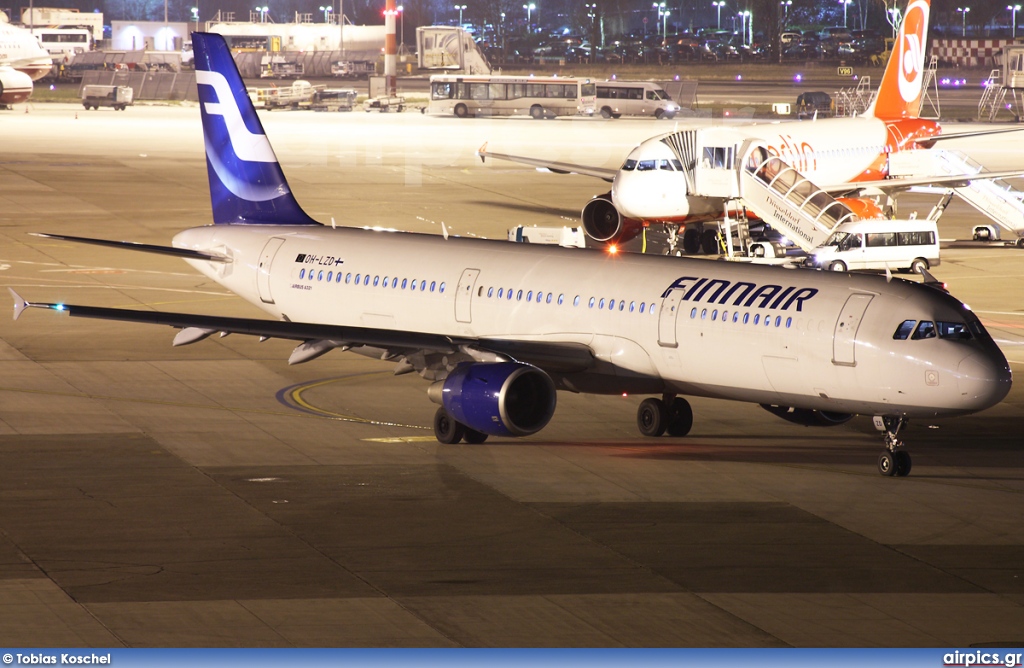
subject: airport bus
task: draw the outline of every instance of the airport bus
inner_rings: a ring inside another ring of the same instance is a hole
[[[67,56],[71,57],[77,54],[92,50],[92,34],[90,30],[83,28],[34,28],[32,31],[42,47],[48,51],[52,58],[56,59]]]
[[[665,90],[655,83],[642,81],[601,81],[596,83],[596,97],[595,110],[605,118],[618,118],[622,115],[653,116],[659,119],[663,118],[672,119],[681,108],[674,102]]]
[[[454,115],[458,117],[528,115],[536,119],[560,116],[593,115],[594,111],[596,88],[593,80],[564,77],[526,77],[491,75],[435,75],[431,77],[430,101],[425,113],[444,115]]]

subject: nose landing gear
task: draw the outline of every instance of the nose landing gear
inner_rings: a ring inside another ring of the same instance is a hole
[[[879,473],[885,476],[905,477],[909,475],[912,465],[912,460],[902,441],[897,438],[898,432],[908,423],[905,418],[897,416],[874,416],[873,421],[875,426],[878,431],[884,432],[884,449],[879,456],[877,464]]]

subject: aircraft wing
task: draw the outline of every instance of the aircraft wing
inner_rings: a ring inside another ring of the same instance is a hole
[[[989,180],[1024,176],[1024,170],[997,172],[980,172],[972,174],[966,174],[914,177],[901,177],[871,181],[856,181],[825,186],[821,186],[822,190],[833,196],[855,196],[864,191],[880,191],[886,193],[896,192],[919,186],[943,186],[951,188],[967,186],[971,181],[980,180]]]
[[[1022,131],[1024,127],[1014,127],[1004,128],[994,128],[981,130],[967,131],[959,133],[944,133],[934,136],[915,139],[913,142],[929,146],[933,143],[939,141],[963,138]]]
[[[576,174],[598,178],[609,182],[613,181],[618,171],[617,169],[600,168],[555,161],[488,151],[486,142],[476,153],[484,163],[488,157],[500,160],[516,162],[533,166],[540,169],[544,169],[559,174]]]
[[[290,358],[290,363],[300,363],[314,358],[336,347],[345,349],[362,346],[386,350],[389,358],[422,351],[449,354],[462,352],[472,357],[489,354],[534,365],[549,372],[566,373],[586,370],[592,366],[595,357],[588,346],[573,343],[529,341],[453,336],[419,332],[284,321],[100,307],[59,303],[28,302],[9,287],[14,300],[14,319],[18,319],[26,308],[48,309],[76,317],[172,326],[181,330],[174,340],[174,346],[197,342],[215,333],[231,333],[303,341]]]

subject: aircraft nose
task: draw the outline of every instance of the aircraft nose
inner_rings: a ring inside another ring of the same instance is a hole
[[[1012,384],[1010,368],[1001,354],[995,356],[976,353],[963,359],[958,366],[958,387],[963,401],[974,410],[982,410],[997,404],[1005,398],[1009,392]]]

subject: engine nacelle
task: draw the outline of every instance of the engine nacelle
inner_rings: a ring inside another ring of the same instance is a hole
[[[839,425],[851,420],[854,415],[809,409],[802,409],[783,406],[777,406],[761,404],[762,408],[775,415],[787,421],[804,426],[815,426],[826,427]]]
[[[19,71],[3,66],[0,70],[0,104],[7,105],[20,103],[28,99],[33,91],[33,83],[31,77]]]
[[[581,218],[584,229],[588,237],[598,242],[617,244],[631,240],[640,234],[643,228],[642,221],[623,217],[615,206],[610,192],[593,198],[582,210]]]
[[[444,380],[432,385],[427,392],[431,400],[442,405],[455,420],[477,431],[496,436],[525,436],[535,433],[547,425],[554,413],[556,402],[556,390],[553,382],[547,374],[536,367],[516,362],[466,363],[458,365]]]

